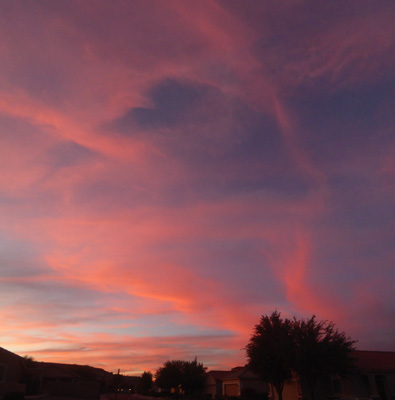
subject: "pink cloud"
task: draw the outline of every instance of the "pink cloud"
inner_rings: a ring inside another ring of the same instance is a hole
[[[74,2],[65,9],[59,4],[10,7],[1,27],[0,53],[2,57],[0,105],[0,243],[2,247],[0,285],[7,290],[0,313],[3,346],[50,361],[90,363],[130,372],[156,368],[169,358],[197,358],[214,368],[228,368],[245,361],[242,349],[260,315],[277,309],[289,316],[316,313],[319,317],[332,319],[357,335],[363,323],[349,318],[363,309],[372,314],[376,308],[388,315],[392,300],[377,291],[382,281],[370,267],[371,262],[378,264],[383,275],[388,274],[390,224],[383,220],[391,194],[392,153],[390,103],[385,102],[376,114],[366,106],[369,122],[382,118],[380,129],[361,125],[359,146],[345,147],[359,125],[348,115],[342,117],[347,125],[344,130],[325,132],[331,125],[312,105],[294,104],[311,90],[325,98],[346,88],[357,95],[365,83],[381,82],[394,62],[391,56],[393,29],[386,7],[374,11],[350,5],[338,23],[331,5],[307,9],[303,2],[256,7],[207,1],[194,3],[156,1],[154,8],[141,1],[117,8],[104,2],[93,8],[88,3]],[[314,30],[302,23],[307,18],[319,21],[322,12],[328,18]],[[192,92],[193,101],[184,106],[177,97],[185,94],[186,103]],[[376,136],[380,146],[363,138]],[[349,156],[333,158],[336,149]],[[310,107],[305,117],[300,106]],[[392,330],[391,323],[382,323],[386,330]]]

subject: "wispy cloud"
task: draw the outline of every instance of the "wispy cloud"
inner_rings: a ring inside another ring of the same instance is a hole
[[[389,4],[292,2],[268,5],[253,1],[220,3],[210,0],[192,3],[174,1],[134,2],[68,2],[13,3],[1,6],[0,21],[0,283],[2,294],[0,311],[2,347],[45,360],[87,363],[132,373],[156,368],[169,358],[197,358],[212,368],[227,368],[245,362],[243,349],[259,316],[277,309],[287,314],[331,319],[360,342],[360,348],[392,348],[394,302],[391,293],[393,273],[393,128],[393,6]],[[366,318],[376,321],[367,328]]]

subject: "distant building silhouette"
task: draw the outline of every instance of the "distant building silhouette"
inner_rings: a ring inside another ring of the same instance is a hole
[[[26,374],[25,359],[7,350],[0,347],[0,397],[1,397],[10,392],[25,392],[26,384],[25,386],[24,379]]]
[[[11,393],[19,393],[25,395],[40,395],[44,394],[49,396],[56,397],[60,396],[76,399],[98,399],[100,394],[105,391],[115,391],[119,382],[115,382],[118,377],[126,379],[125,385],[130,387],[132,382],[125,377],[112,374],[102,369],[85,365],[39,362],[26,359],[0,347],[0,399]]]
[[[206,376],[204,393],[212,398],[224,397],[252,397],[252,395],[259,395],[266,396],[269,391],[269,385],[265,383],[255,374],[246,367],[236,367],[229,371],[209,371]]]
[[[374,400],[395,400],[395,352],[359,351],[352,353],[356,360],[356,370],[345,379],[335,375],[322,380],[317,384],[316,395],[316,400],[339,400],[343,399]],[[221,397],[264,398],[271,400],[279,400],[276,391],[268,384],[263,383],[258,376],[249,371],[247,367],[236,367],[229,371],[208,371],[205,383],[205,394],[213,399]],[[295,375],[290,383],[285,384],[283,394],[283,400],[309,400],[309,395],[303,382]]]

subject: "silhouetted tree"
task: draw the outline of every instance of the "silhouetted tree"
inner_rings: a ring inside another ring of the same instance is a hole
[[[151,372],[144,371],[141,378],[139,388],[141,393],[146,394],[151,390],[152,386],[153,377]]]
[[[184,362],[184,373],[185,377],[183,387],[185,393],[190,394],[197,394],[201,392],[203,388],[206,369],[202,364],[197,362],[197,358],[191,362]]]
[[[265,381],[273,385],[277,392],[280,400],[282,400],[282,395],[284,384],[290,380],[292,376],[292,366],[294,347],[292,332],[292,321],[287,319],[282,319],[280,314],[276,311],[269,316],[262,316],[259,324],[255,326],[254,331],[246,348],[249,368]]]
[[[178,360],[174,360],[172,361],[168,361],[161,367],[157,370],[155,375],[156,381],[156,385],[160,388],[164,390],[169,391],[173,388],[177,389],[182,383],[183,378],[181,373],[183,366],[183,362]]]
[[[265,381],[272,384],[276,390],[280,400],[282,400],[282,392],[285,383],[291,379],[293,372],[297,373],[310,392],[310,400],[314,400],[315,388],[317,383],[321,378],[335,375],[345,376],[352,370],[354,362],[352,354],[356,342],[337,330],[332,322],[322,321],[317,321],[314,315],[309,319],[305,320],[292,319],[294,320],[282,319],[280,314],[276,311],[269,316],[262,316],[259,324],[255,326],[254,332],[246,348],[249,367]]]
[[[159,388],[169,391],[173,388],[178,392],[183,392],[186,394],[190,394],[197,393],[202,390],[204,383],[205,367],[195,359],[193,362],[177,360],[168,361],[160,368],[157,371],[155,375],[156,379],[156,383]]]
[[[27,355],[23,356],[23,357],[25,361],[25,365],[30,368],[34,368],[36,365],[36,361],[34,357]]]
[[[344,332],[339,332],[332,322],[324,321],[317,321],[314,315],[310,319],[304,320],[293,319],[293,334],[295,347],[293,367],[295,371],[307,386],[310,393],[310,400],[314,400],[316,385],[320,378],[333,376],[331,375],[345,376],[352,370],[354,362],[352,354],[356,342],[347,337]]]

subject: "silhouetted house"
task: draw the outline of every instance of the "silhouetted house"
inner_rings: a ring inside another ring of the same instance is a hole
[[[102,369],[84,365],[37,362],[32,360],[28,360],[0,347],[0,399],[7,393],[16,392],[28,395],[47,395],[51,397],[68,397],[82,399],[98,399],[101,393],[113,386],[114,375]],[[128,382],[129,387],[132,382]]]
[[[395,352],[365,351],[355,351],[354,356],[356,360],[356,371],[347,378],[332,377],[330,384],[331,396],[334,398],[368,398],[380,400],[391,400],[395,399]]]
[[[24,375],[25,377],[25,362],[24,358],[17,355],[11,352],[0,347],[0,397],[9,392],[25,392]]]
[[[205,378],[204,393],[205,394],[212,398],[218,397],[223,395],[222,387],[223,383],[223,380],[225,377],[230,371],[214,370],[207,373]]]
[[[353,355],[356,361],[356,369],[347,377],[332,376],[325,378],[318,382],[315,392],[315,400],[395,400],[395,352],[363,351],[355,351]],[[223,397],[263,398],[267,396],[269,400],[278,400],[278,396],[272,385],[264,383],[246,367],[237,367],[229,371],[211,371],[207,373],[204,393],[212,398]],[[283,400],[309,400],[309,392],[305,384],[295,375],[291,381],[284,385]]]
[[[259,377],[252,372],[246,367],[236,367],[229,371],[211,371],[207,373],[204,393],[212,398],[224,396],[227,397],[246,397],[250,398],[263,397],[267,397],[269,386],[260,380]]]
[[[109,373],[101,369],[88,366],[55,363],[37,362],[34,368],[30,369],[29,374],[29,381],[35,383],[35,393],[30,394],[45,394],[51,396],[58,396],[78,398],[89,399],[98,399],[106,377]]]
[[[138,376],[134,376],[120,375],[120,378],[116,389],[121,392],[128,393],[135,393],[140,384],[142,378]]]
[[[315,395],[316,400],[345,400],[349,399],[358,400],[395,400],[395,352],[363,351],[355,351],[353,355],[355,359],[356,369],[347,377],[333,376],[321,379],[316,386]],[[309,393],[303,381],[302,382],[296,375],[292,381],[284,386],[283,396],[283,400],[299,400],[309,399]],[[274,400],[278,400],[277,394],[273,388],[269,392],[269,399]]]

